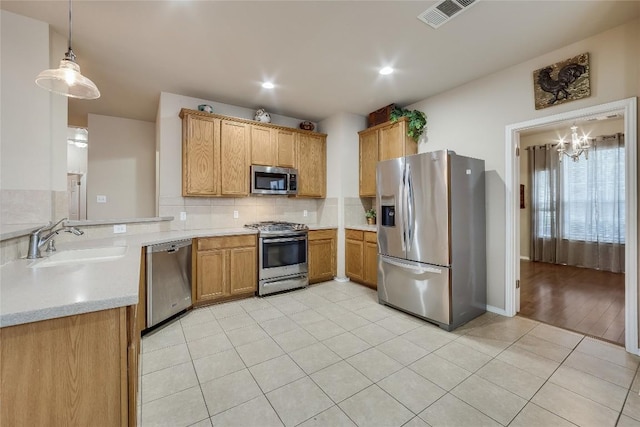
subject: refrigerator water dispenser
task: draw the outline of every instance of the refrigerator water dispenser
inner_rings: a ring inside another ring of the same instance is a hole
[[[382,214],[381,221],[381,225],[388,227],[395,227],[395,205],[382,205],[381,208]]]

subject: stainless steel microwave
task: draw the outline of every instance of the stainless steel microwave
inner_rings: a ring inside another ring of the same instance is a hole
[[[251,165],[251,194],[274,195],[297,195],[297,177],[298,173],[296,169],[255,165]]]

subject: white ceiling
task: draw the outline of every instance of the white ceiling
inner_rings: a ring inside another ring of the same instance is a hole
[[[483,0],[435,31],[416,17],[436,2],[428,1],[209,1],[183,0],[161,1],[97,1],[75,0],[73,4],[73,46],[83,73],[98,85],[103,97],[94,101],[69,100],[70,124],[83,124],[88,113],[155,121],[160,91],[164,91],[252,108],[264,107],[270,112],[317,121],[339,112],[348,112],[363,115],[391,103],[406,105],[609,29],[640,16],[640,1],[518,1]],[[67,36],[67,1],[3,1],[0,8],[52,24],[54,31]],[[390,64],[398,71],[390,76],[379,76],[377,69]],[[259,86],[264,79],[274,81],[276,88],[268,91]]]

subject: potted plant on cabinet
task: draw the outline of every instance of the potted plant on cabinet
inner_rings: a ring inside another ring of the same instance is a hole
[[[427,121],[425,113],[418,110],[409,110],[405,108],[394,107],[390,114],[390,121],[395,122],[401,117],[408,117],[408,124],[407,135],[417,142],[424,131],[426,127]]]
[[[375,208],[371,208],[365,212],[365,215],[367,220],[367,224],[371,225],[375,225],[376,223],[376,212]]]

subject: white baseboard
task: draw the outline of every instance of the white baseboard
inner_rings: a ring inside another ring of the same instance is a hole
[[[530,261],[530,257],[526,256],[520,256],[520,260],[523,260]]]
[[[337,282],[344,283],[349,282],[350,280],[349,278],[345,276],[346,277],[341,277],[335,276],[333,280]]]
[[[504,316],[505,316],[509,317],[504,309],[499,308],[489,305],[488,304],[486,308],[488,312],[490,312]]]

